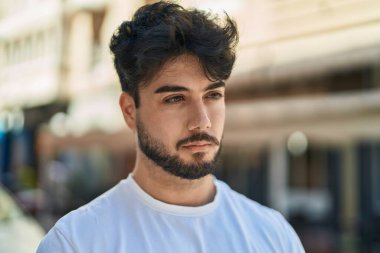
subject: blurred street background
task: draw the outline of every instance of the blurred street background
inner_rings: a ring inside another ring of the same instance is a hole
[[[237,61],[232,75],[227,84],[227,116],[221,162],[216,176],[225,181],[234,189],[259,202],[280,211],[296,229],[307,252],[380,252],[380,0],[184,0],[177,2],[187,7],[195,7],[223,14],[224,9],[238,24],[241,38],[237,53]],[[116,27],[124,20],[128,20],[139,6],[156,1],[130,0],[0,0],[0,248],[0,252],[33,252],[41,237],[61,216],[91,200],[127,176],[134,166],[135,145],[133,136],[125,124],[117,102],[121,92],[108,47],[109,40]],[[29,220],[21,225],[13,225],[21,218]],[[24,244],[24,250],[10,249]],[[28,229],[34,236],[24,236]]]

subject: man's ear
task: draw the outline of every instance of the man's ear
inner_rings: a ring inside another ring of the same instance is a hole
[[[136,126],[136,107],[134,99],[128,94],[129,93],[124,92],[120,95],[119,102],[119,104],[123,114],[124,119],[127,124],[131,130],[135,130]]]

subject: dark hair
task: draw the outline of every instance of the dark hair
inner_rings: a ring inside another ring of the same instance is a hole
[[[235,22],[225,13],[226,17],[224,24],[220,24],[220,19],[215,15],[196,9],[185,9],[179,5],[169,2],[161,1],[156,3],[143,6],[137,10],[131,21],[125,21],[118,28],[111,39],[110,48],[114,56],[114,64],[123,90],[131,95],[134,99],[137,107],[139,106],[139,85],[144,85],[148,83],[167,61],[184,54],[189,54],[197,57],[208,79],[215,81],[228,79],[230,75],[235,59],[235,47],[238,41],[238,34]]]

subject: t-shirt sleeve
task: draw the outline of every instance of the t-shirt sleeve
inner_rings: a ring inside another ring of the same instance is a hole
[[[74,248],[71,242],[58,227],[53,227],[44,238],[41,242],[37,250],[37,253],[49,253],[53,252],[56,253],[78,253]]]

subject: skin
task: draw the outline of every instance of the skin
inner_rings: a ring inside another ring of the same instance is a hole
[[[141,122],[150,136],[163,143],[170,154],[177,155],[186,163],[195,163],[200,157],[205,161],[211,161],[215,156],[220,146],[204,141],[184,144],[177,149],[176,145],[178,141],[198,132],[204,132],[216,138],[220,142],[223,132],[225,118],[224,83],[211,81],[207,78],[196,57],[188,55],[182,55],[166,63],[146,87],[140,89],[140,107],[136,108],[133,98],[128,94],[124,92],[120,97],[119,103],[125,120],[137,138],[136,128],[137,120]],[[151,160],[137,147],[136,162],[132,175],[135,180],[143,190],[158,200],[171,204],[186,206],[200,206],[212,201],[216,192],[211,175],[192,180],[179,178],[165,171]],[[202,152],[201,156],[193,154]]]

